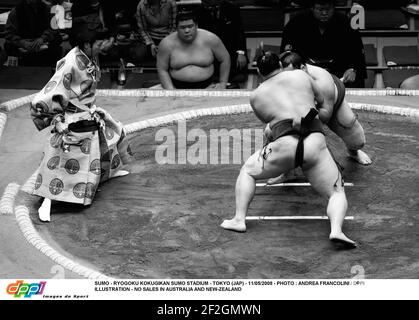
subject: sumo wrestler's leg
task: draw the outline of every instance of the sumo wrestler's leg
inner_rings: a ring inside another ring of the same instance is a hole
[[[319,133],[314,133],[307,137],[304,143],[305,151],[303,171],[314,189],[323,196],[328,198],[327,213],[330,220],[331,231],[329,238],[331,241],[344,243],[346,245],[352,247],[356,246],[355,242],[350,239],[343,233],[342,228],[348,205],[341,174],[335,162],[327,148],[324,136]]]
[[[236,210],[234,219],[226,220],[220,225],[225,229],[241,232],[246,231],[246,227],[245,220],[250,203],[252,200],[255,192],[256,180],[261,179],[267,179],[271,177],[275,177],[293,168],[294,162],[297,139],[289,136],[278,139],[278,140],[269,144],[263,152],[258,151],[249,158],[243,166],[236,182],[235,194],[236,198]]]
[[[289,171],[281,174],[279,176],[273,177],[267,180],[266,184],[267,186],[295,179],[301,176],[300,172],[297,173],[298,168],[294,168]],[[266,141],[271,134],[270,124],[267,124],[264,130],[264,141]]]
[[[361,150],[365,144],[365,136],[363,128],[357,119],[356,116],[350,107],[346,100],[344,100],[341,105],[336,114],[331,120],[328,125],[332,131],[336,133],[344,142],[347,148],[349,156],[359,163],[364,165],[368,165],[372,163],[371,159],[365,152]]]

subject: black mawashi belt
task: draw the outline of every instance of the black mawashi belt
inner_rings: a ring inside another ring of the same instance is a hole
[[[97,131],[99,128],[99,126],[96,121],[92,120],[83,120],[72,123],[70,123],[68,127],[69,131],[75,132],[78,133],[93,131]]]

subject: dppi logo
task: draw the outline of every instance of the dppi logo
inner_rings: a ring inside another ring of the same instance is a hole
[[[46,281],[42,281],[38,283],[24,283],[23,280],[19,280],[14,283],[9,284],[7,287],[6,292],[11,295],[15,295],[13,296],[18,298],[22,297],[27,298],[33,297],[31,296],[34,295],[42,294],[44,290],[46,283]]]

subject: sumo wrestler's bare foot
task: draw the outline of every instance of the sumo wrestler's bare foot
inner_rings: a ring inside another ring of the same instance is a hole
[[[348,248],[356,248],[357,246],[357,244],[346,236],[343,232],[339,232],[341,233],[332,234],[332,232],[329,237],[330,241],[335,242],[333,243],[341,244]]]
[[[348,151],[350,157],[356,161],[357,162],[363,165],[370,165],[372,162],[371,158],[364,152],[362,150],[358,150],[356,151]]]
[[[130,172],[126,170],[118,170],[112,177],[112,178],[125,176],[129,174]]]
[[[45,198],[40,208],[38,209],[39,219],[44,222],[49,222],[50,220],[51,201],[50,199],[46,198]]]
[[[222,224],[220,226],[225,229],[228,230],[230,230],[238,232],[245,232],[246,230],[246,225],[244,220],[239,220],[235,218],[228,220],[224,220]]]

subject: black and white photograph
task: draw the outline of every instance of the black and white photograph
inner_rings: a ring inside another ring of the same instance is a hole
[[[84,300],[95,299],[166,300],[227,299],[252,300],[256,303],[178,309],[166,304],[154,308],[155,315],[238,314],[261,315],[257,300],[308,299],[368,299],[374,291],[374,298],[419,298],[414,285],[419,273],[419,2],[415,0],[161,0],[0,0],[0,300]]]

